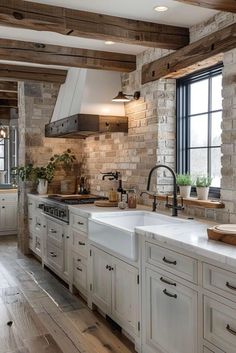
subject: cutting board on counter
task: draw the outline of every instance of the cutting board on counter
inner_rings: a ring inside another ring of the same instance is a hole
[[[208,238],[212,240],[223,242],[232,245],[236,245],[236,224],[221,224],[223,225],[218,225],[207,229],[208,234]]]
[[[114,202],[107,200],[98,200],[94,202],[95,205],[99,207],[118,207],[118,202],[116,202],[118,201]]]

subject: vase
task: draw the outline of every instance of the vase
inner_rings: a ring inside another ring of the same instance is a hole
[[[181,197],[184,198],[189,198],[190,196],[191,190],[191,186],[179,186],[180,194]]]
[[[209,191],[209,187],[196,187],[197,192],[198,200],[206,200],[208,199]]]
[[[37,191],[39,195],[43,195],[47,194],[48,186],[48,181],[45,179],[38,179],[38,182]]]

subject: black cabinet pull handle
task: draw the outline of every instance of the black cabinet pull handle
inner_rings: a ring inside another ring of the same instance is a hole
[[[86,244],[80,241],[79,240],[78,244],[83,246],[87,245]]]
[[[177,261],[171,261],[167,259],[165,258],[167,257],[163,257],[162,261],[163,259],[163,263],[164,262],[168,264],[177,265]]]
[[[81,262],[81,259],[79,258],[76,260],[79,262]]]
[[[159,279],[164,283],[172,286],[176,286],[176,283],[171,282],[162,277]]]
[[[106,269],[109,269],[109,265],[106,265]]]
[[[78,222],[78,225],[84,225],[84,223],[82,222]]]
[[[48,230],[53,234],[56,234],[58,232],[56,230],[52,229]]]
[[[232,290],[236,291],[236,287],[235,287],[229,284],[231,283],[227,282],[226,283],[226,287],[227,287]]]
[[[2,209],[5,209],[5,206],[2,206]]]
[[[81,272],[82,272],[82,269],[78,267],[76,267],[77,270]]]
[[[236,336],[236,331],[231,328],[229,324],[227,324],[226,329],[228,332],[235,336]]]
[[[174,294],[169,293],[165,288],[163,291],[164,294],[172,298],[175,298],[176,300],[177,296],[178,295]]]

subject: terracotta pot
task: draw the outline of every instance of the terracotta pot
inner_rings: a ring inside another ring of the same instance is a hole
[[[189,198],[190,196],[191,190],[191,186],[179,186],[180,194],[181,197],[184,198]]]
[[[206,200],[208,199],[209,191],[209,187],[196,187],[198,199],[201,200]]]
[[[47,194],[48,188],[48,181],[45,179],[39,179],[38,182],[37,191],[39,195],[43,195]]]

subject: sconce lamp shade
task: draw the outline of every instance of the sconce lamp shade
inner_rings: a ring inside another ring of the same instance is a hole
[[[120,91],[117,96],[112,99],[112,102],[125,102],[123,103],[131,101],[131,99],[138,100],[140,97],[140,92],[138,91],[134,92],[134,94],[132,95],[124,93],[121,91]]]

